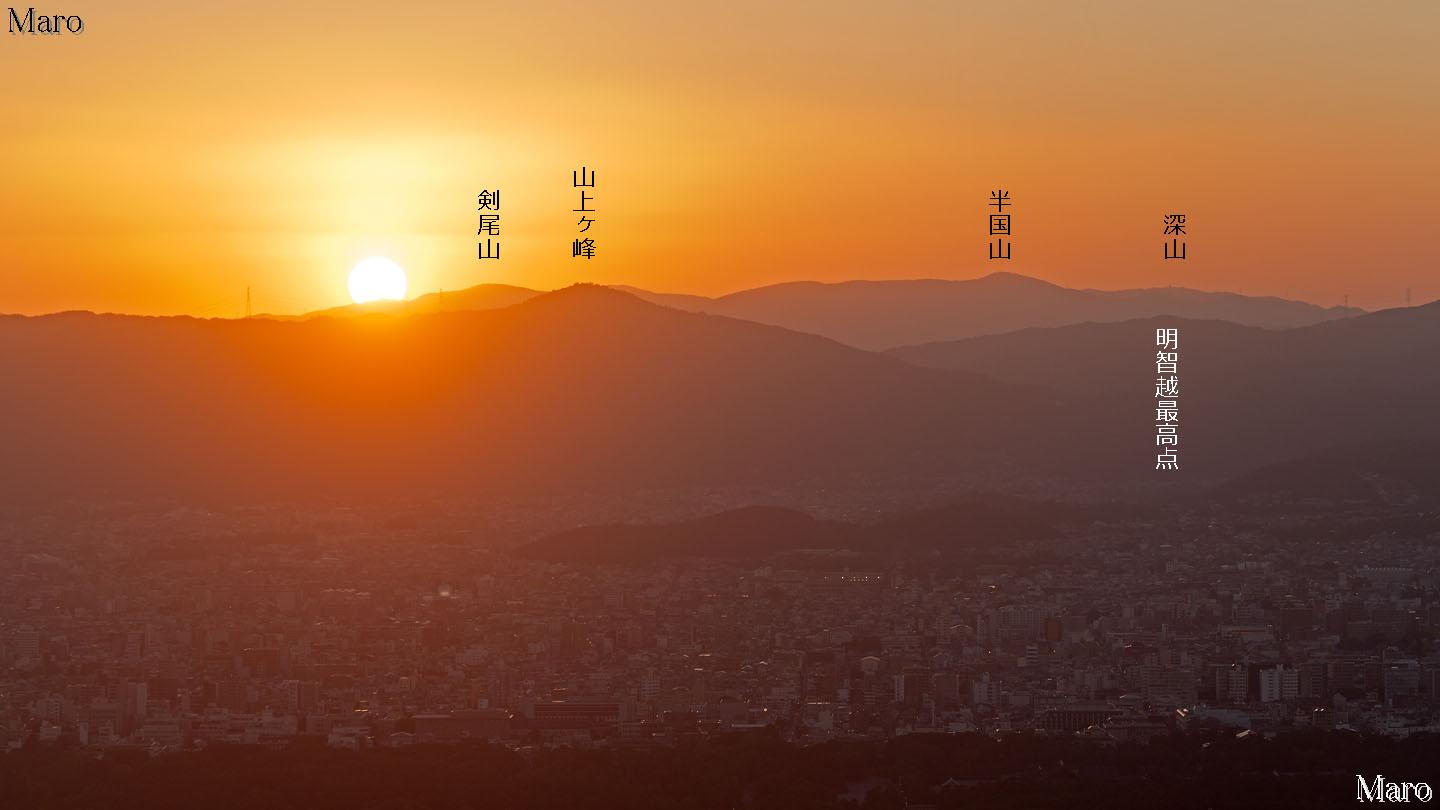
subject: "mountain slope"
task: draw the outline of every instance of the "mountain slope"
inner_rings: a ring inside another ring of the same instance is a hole
[[[482,284],[456,291],[428,293],[406,301],[381,300],[362,304],[352,304],[315,311],[295,318],[276,316],[263,316],[280,320],[308,319],[315,317],[346,317],[376,314],[398,315],[456,311],[498,309],[524,302],[544,293],[527,288],[501,284]]]
[[[1111,291],[1071,289],[1012,273],[994,273],[977,279],[958,281],[931,279],[892,281],[856,281],[833,284],[793,282],[739,292],[704,303],[691,297],[641,295],[668,306],[725,315],[825,336],[847,344],[873,350],[1008,332],[1023,328],[1058,326],[1092,321],[1112,322],[1165,314],[1185,318],[1221,320],[1276,329],[1310,325],[1361,311],[1323,308],[1301,302],[1172,288],[1158,288]]]
[[[784,508],[755,506],[728,511],[693,520],[664,524],[628,524],[585,526],[548,536],[521,547],[517,552],[522,557],[551,561],[625,564],[679,556],[737,556],[768,553],[784,549],[817,548],[855,548],[861,536],[855,526],[841,522],[817,520],[802,512]]]
[[[1205,492],[1206,500],[1244,506],[1290,506],[1296,502],[1311,499],[1368,505],[1373,507],[1400,506],[1433,511],[1440,507],[1440,445],[1426,442],[1390,440],[1328,448],[1315,454],[1262,467]],[[1440,525],[1432,521],[1429,528],[1433,532]]]
[[[1091,323],[897,349],[890,354],[922,365],[986,374],[994,379],[1045,384],[1085,399],[1106,416],[1107,428],[1143,441],[1153,422],[1155,328],[1179,327],[1182,445],[1198,468],[1218,476],[1233,475],[1262,464],[1300,457],[1332,446],[1384,440],[1433,441],[1440,438],[1440,425],[1427,417],[1440,399],[1440,368],[1432,360],[1440,351],[1440,302],[1419,307],[1389,310],[1283,331],[1165,317],[1106,324]]]
[[[1324,308],[1301,302],[1172,288],[1108,291],[1071,289],[1011,273],[994,273],[981,278],[961,281],[930,279],[833,283],[791,282],[738,292],[718,298],[653,292],[622,285],[612,287],[659,305],[687,311],[723,315],[828,337],[851,346],[874,350],[1008,332],[1025,328],[1058,326],[1092,321],[1113,322],[1158,315],[1230,321],[1239,324],[1275,328],[1302,327],[1362,311]],[[381,302],[328,309],[302,317],[356,315],[379,311],[394,314],[501,308],[542,294],[525,288],[491,284],[449,293],[427,295],[408,302]]]
[[[677,523],[586,526],[543,537],[517,549],[519,556],[556,562],[628,564],[682,556],[744,556],[799,549],[846,549],[888,555],[935,551],[963,553],[973,549],[1048,538],[1057,534],[1051,526],[1018,510],[1017,506],[1045,513],[1048,505],[1023,503],[1005,508],[985,498],[970,498],[936,508],[888,517],[870,525],[816,519],[797,510],[773,507],[746,507]]]
[[[305,496],[412,498],[498,491],[549,492],[733,483],[858,482],[881,487],[916,477],[1019,475],[1041,460],[1047,475],[1097,459],[1104,432],[1078,429],[1089,417],[1053,391],[913,365],[774,327],[663,308],[606,288],[580,285],[500,310],[281,322],[260,319],[229,321],[68,314],[35,318],[0,317],[0,424],[8,425],[0,498],[169,497],[236,499]]]

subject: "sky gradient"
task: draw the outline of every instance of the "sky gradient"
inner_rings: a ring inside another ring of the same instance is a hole
[[[1431,2],[952,3],[739,2],[708,6],[656,2],[404,5],[357,2],[293,10],[278,2],[248,2],[207,9],[176,2],[66,6],[87,23],[82,37],[0,37],[0,72],[13,79],[0,140],[7,159],[0,194],[0,312],[39,313],[69,309],[238,316],[251,286],[258,311],[292,313],[348,303],[345,275],[360,258],[383,254],[407,268],[410,296],[492,281],[546,289],[581,281],[630,283],[659,291],[716,294],[792,279],[968,278],[1003,269],[1077,287],[1189,286],[1377,308],[1440,298],[1440,253],[1433,224],[1440,212],[1440,59],[1431,47],[1440,28],[1440,7]],[[583,164],[597,171],[594,260],[571,258],[577,216],[570,172]],[[474,194],[501,188],[501,261],[476,261]],[[996,187],[1012,193],[1013,260],[987,261],[987,194]],[[1187,261],[1162,261],[1163,214],[1188,214]]]

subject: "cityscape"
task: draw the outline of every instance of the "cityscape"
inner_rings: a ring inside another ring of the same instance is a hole
[[[7,167],[0,195],[0,810],[1292,810],[1431,801],[1440,777],[1440,297],[1436,1],[1152,4],[1129,1],[601,3],[79,3],[8,9],[0,68],[20,93],[0,132]]]
[[[993,543],[942,538],[942,545],[887,549],[793,548],[775,536],[775,551],[656,557],[620,564],[537,557],[526,534],[536,506],[445,511],[446,517],[356,509],[75,507],[10,517],[0,538],[6,582],[0,597],[0,739],[13,750],[35,740],[98,752],[124,747],[164,753],[227,743],[283,747],[301,736],[348,749],[482,740],[514,747],[662,747],[737,730],[767,728],[797,744],[940,733],[1077,735],[1105,746],[1209,726],[1262,736],[1309,728],[1397,737],[1435,732],[1440,721],[1440,609],[1433,513],[1416,522],[1380,509],[1316,504],[1306,522],[1269,512],[1168,506],[1138,517],[1113,508],[1056,510],[1058,538]]]

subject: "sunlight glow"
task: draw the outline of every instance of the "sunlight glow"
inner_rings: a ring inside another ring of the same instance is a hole
[[[388,258],[372,257],[360,261],[352,270],[348,279],[348,290],[355,303],[365,303],[382,299],[403,300],[407,287],[407,280],[404,270],[396,263]]]

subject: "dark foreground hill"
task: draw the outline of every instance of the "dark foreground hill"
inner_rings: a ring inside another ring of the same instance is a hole
[[[882,554],[959,551],[1054,537],[1057,531],[1044,519],[1067,516],[1071,506],[1034,504],[987,497],[971,497],[940,507],[885,518],[872,524],[817,519],[796,510],[774,507],[747,507],[688,521],[665,524],[624,524],[580,527],[536,540],[516,551],[520,556],[558,562],[628,564],[682,556],[741,556],[799,549],[841,549]]]
[[[1037,330],[878,354],[776,327],[663,307],[608,288],[581,285],[497,310],[282,321],[230,321],[67,314],[34,318],[0,317],[0,421],[5,427],[0,499],[168,498],[242,500],[301,497],[413,499],[500,493],[600,493],[683,486],[849,486],[877,492],[943,482],[977,490],[1019,490],[1041,481],[1091,489],[1138,482],[1211,483],[1335,445],[1379,440],[1440,441],[1440,423],[1425,418],[1440,395],[1440,304],[1385,312],[1282,331],[1168,318]],[[1183,470],[1160,479],[1153,470],[1154,327],[1181,327]]]
[[[1264,466],[1203,493],[1205,500],[1252,508],[1274,507],[1288,509],[1306,501],[1373,507],[1403,507],[1415,515],[1440,510],[1440,445],[1421,441],[1390,440],[1329,448],[1316,454]],[[1440,523],[1432,519],[1431,530],[1440,530]]]
[[[1040,463],[1048,474],[1102,457],[1103,430],[1079,430],[1090,418],[1053,391],[927,368],[784,329],[664,308],[607,288],[577,286],[500,310],[281,322],[261,319],[230,321],[67,314],[34,318],[0,317],[0,424],[7,426],[0,498],[167,497],[241,499],[302,496],[409,498],[489,492],[599,492],[638,487],[835,480],[884,487],[910,477],[1020,475]]]
[[[1004,381],[1044,384],[1081,398],[1103,414],[1108,430],[1142,436],[1154,420],[1155,330],[1160,327],[1179,328],[1180,418],[1184,453],[1192,468],[1225,478],[1265,465],[1308,456],[1332,447],[1390,441],[1418,444],[1440,442],[1440,423],[1430,417],[1440,397],[1440,302],[1418,307],[1389,310],[1288,330],[1268,330],[1222,322],[1160,317],[1116,323],[1091,323],[895,349],[891,354],[921,365],[983,374]],[[1440,463],[1440,457],[1430,452],[1431,463]]]
[[[407,745],[352,751],[325,747],[322,739],[301,738],[281,751],[267,746],[215,744],[203,751],[149,756],[146,751],[111,749],[104,757],[35,744],[0,755],[0,780],[7,808],[18,810],[190,810],[196,807],[325,810],[362,807],[377,810],[467,810],[486,807],[674,809],[837,810],[904,807],[1143,808],[1263,810],[1356,806],[1357,774],[1383,774],[1392,781],[1432,779],[1440,737],[1417,733],[1401,741],[1346,731],[1293,731],[1268,739],[1218,729],[1163,735],[1147,745],[1102,745],[1072,736],[910,734],[882,742],[866,739],[805,745],[784,742],[784,728],[705,735],[677,723],[656,734],[656,745],[511,749],[498,744]],[[787,733],[803,737],[804,727]]]

